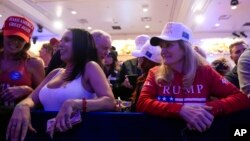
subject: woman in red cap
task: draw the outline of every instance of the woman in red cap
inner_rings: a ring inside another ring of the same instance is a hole
[[[23,17],[13,16],[9,16],[6,20],[2,29],[3,31],[3,47],[0,51],[0,106],[9,107],[13,107],[16,103],[25,98],[38,86],[45,76],[42,61],[35,58],[30,57],[27,52],[30,47],[30,40],[34,27],[31,21]]]

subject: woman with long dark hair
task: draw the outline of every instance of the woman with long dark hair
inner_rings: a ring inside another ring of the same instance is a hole
[[[19,103],[15,108],[7,130],[7,137],[13,136],[18,133],[22,133],[20,138],[24,139],[28,128],[34,131],[30,121],[30,109],[35,107],[41,104],[44,108],[45,111],[58,111],[54,127],[51,133],[57,130],[63,132],[69,130],[72,126],[70,122],[70,118],[73,113],[77,111],[87,112],[92,111],[107,111],[114,110],[115,106],[115,101],[110,87],[103,72],[103,71],[98,63],[99,61],[94,41],[92,35],[88,31],[80,29],[71,29],[65,32],[59,44],[59,48],[62,61],[66,62],[66,67],[56,69],[49,73],[42,83],[40,84],[30,96]],[[20,136],[14,136],[15,139]]]

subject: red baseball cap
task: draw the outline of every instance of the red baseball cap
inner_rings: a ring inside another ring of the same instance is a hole
[[[2,29],[3,31],[3,35],[5,36],[14,35],[19,36],[24,39],[27,43],[29,42],[33,32],[34,28],[34,26],[32,22],[28,19],[23,17],[15,16],[11,16],[6,19]]]
[[[50,44],[53,46],[55,46],[59,44],[59,40],[55,38],[51,38],[50,40]]]

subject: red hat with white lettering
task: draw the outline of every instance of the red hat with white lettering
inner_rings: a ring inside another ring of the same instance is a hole
[[[6,19],[2,29],[3,31],[3,35],[6,36],[14,35],[19,36],[24,39],[27,43],[29,42],[33,32],[34,28],[34,26],[32,22],[28,19],[23,17],[15,16],[11,16]]]

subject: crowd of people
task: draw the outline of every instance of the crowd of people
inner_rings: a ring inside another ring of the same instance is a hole
[[[203,132],[210,128],[215,117],[223,115],[228,115],[234,112],[250,108],[250,101],[249,97],[250,93],[250,61],[248,45],[243,42],[237,42],[229,46],[230,57],[236,65],[232,70],[228,65],[225,58],[219,59],[210,64],[206,60],[206,53],[200,48],[192,45],[192,32],[188,27],[181,23],[175,22],[168,22],[163,29],[159,36],[151,37],[145,34],[139,35],[135,38],[135,50],[131,53],[135,58],[126,61],[121,65],[118,64],[118,53],[112,45],[112,39],[110,34],[102,30],[93,30],[91,33],[86,30],[77,28],[68,29],[59,40],[52,38],[49,43],[43,44],[40,51],[40,57],[34,57],[29,55],[28,51],[31,45],[30,41],[34,27],[34,23],[25,17],[15,16],[11,16],[6,19],[0,34],[0,107],[11,107],[13,111],[6,129],[6,138],[12,140],[24,139],[28,130],[36,132],[31,123],[31,111],[41,107],[44,111],[57,111],[58,113],[55,119],[55,124],[51,134],[55,131],[65,132],[73,127],[70,121],[71,115],[78,111],[84,112],[99,111],[119,111],[121,105],[119,100],[131,101],[130,112],[141,112],[162,117],[175,117],[183,119],[186,123],[188,129]],[[214,96],[216,99],[209,98]]]

